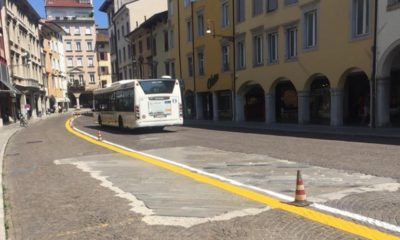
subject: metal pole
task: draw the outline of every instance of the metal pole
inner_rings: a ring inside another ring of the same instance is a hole
[[[232,121],[235,122],[236,118],[236,51],[235,28],[235,0],[232,0],[232,20],[233,18],[232,25],[232,32],[233,30],[232,36],[233,50],[232,48],[233,58],[233,73],[232,100]]]
[[[197,107],[197,103],[196,84],[196,72],[195,55],[195,51],[194,32],[194,1],[196,0],[191,0],[191,10],[192,24],[191,22],[192,28],[192,59],[193,85],[194,100],[195,118],[196,118],[198,110]]]
[[[372,74],[371,78],[372,82],[371,87],[370,111],[370,127],[375,129],[376,125],[376,110],[377,106],[376,91],[376,83],[377,85],[376,76],[376,68],[377,48],[377,34],[378,14],[378,0],[375,0],[375,4],[374,29],[374,41],[372,49],[373,53],[373,58],[372,65],[373,63],[372,70]]]

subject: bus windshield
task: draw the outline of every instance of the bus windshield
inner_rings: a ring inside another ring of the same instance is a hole
[[[172,93],[175,85],[175,80],[166,80],[162,79],[164,80],[153,80],[139,81],[140,85],[142,88],[145,94],[152,94],[165,93],[163,94],[169,93],[167,94]]]

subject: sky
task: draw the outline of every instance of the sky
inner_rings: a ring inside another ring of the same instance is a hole
[[[94,10],[94,15],[96,24],[100,27],[103,28],[107,27],[107,17],[104,13],[99,11],[100,6],[101,6],[104,1],[105,0],[93,0]],[[31,4],[41,17],[45,18],[44,0],[29,0],[27,1]]]

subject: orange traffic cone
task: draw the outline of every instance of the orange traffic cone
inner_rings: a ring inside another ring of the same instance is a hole
[[[99,130],[97,136],[98,139],[96,140],[101,141],[103,140],[102,137],[101,133]]]
[[[304,207],[310,205],[311,203],[306,200],[306,196],[303,179],[302,180],[301,174],[299,169],[297,172],[296,188],[295,197],[295,198],[294,202],[289,203],[291,204],[300,207]]]

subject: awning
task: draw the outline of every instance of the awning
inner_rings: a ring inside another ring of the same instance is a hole
[[[13,84],[3,79],[0,79],[0,82],[6,86],[9,90],[2,90],[2,92],[7,91],[11,93],[18,94],[22,94],[22,92],[21,92],[12,85]]]
[[[70,103],[70,99],[67,97],[57,97],[55,98],[57,102],[63,102]]]

